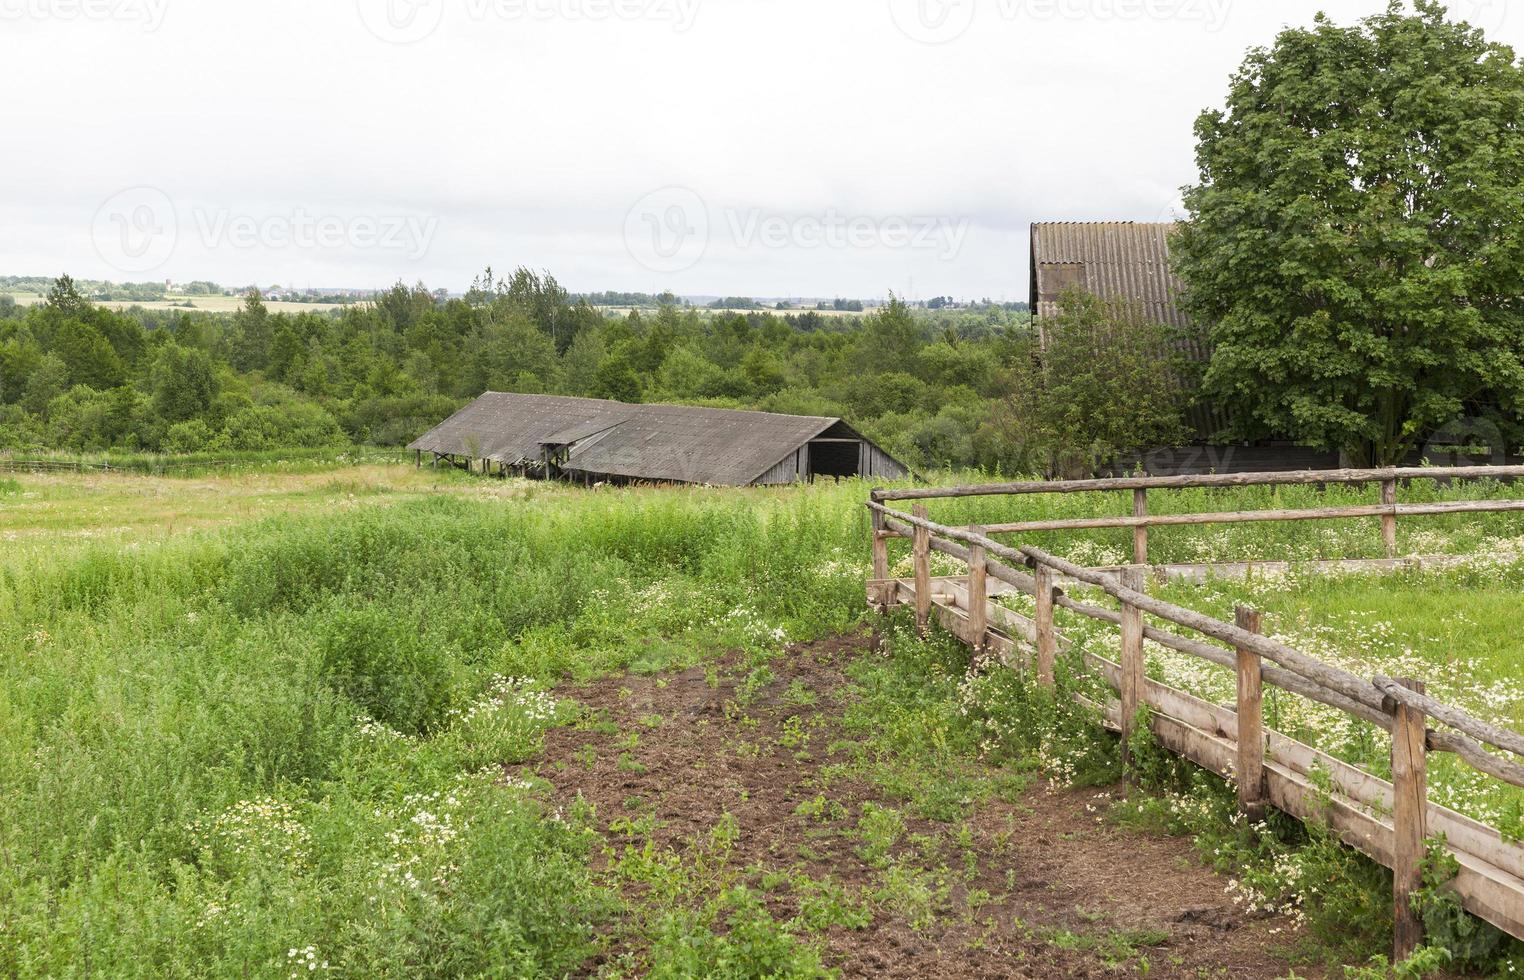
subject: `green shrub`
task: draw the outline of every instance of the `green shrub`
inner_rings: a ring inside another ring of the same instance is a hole
[[[675,912],[665,917],[654,940],[649,975],[654,980],[672,980],[701,976],[727,980],[761,980],[765,978],[787,978],[791,980],[830,976],[815,949],[799,944],[793,934],[775,921],[755,894],[742,886],[724,893],[719,904],[728,929],[722,936],[695,921],[691,914]]]
[[[404,733],[424,733],[442,723],[460,685],[459,674],[450,655],[431,644],[415,623],[399,618],[396,612],[373,604],[354,608],[337,607],[319,618],[317,632],[322,677],[329,686],[357,702],[371,717]]]
[[[166,433],[163,442],[164,452],[177,455],[195,453],[203,450],[212,442],[213,434],[206,422],[200,419],[193,419],[170,426]]]

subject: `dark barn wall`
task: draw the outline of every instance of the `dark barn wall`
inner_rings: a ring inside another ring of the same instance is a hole
[[[868,479],[898,480],[909,476],[909,470],[882,450],[865,440],[846,443],[825,443],[813,442],[803,445],[756,480],[755,485],[770,486],[806,482],[816,477],[833,477],[839,471],[841,476]],[[823,472],[820,465],[821,453],[826,453],[828,470]],[[816,462],[812,465],[812,453]]]

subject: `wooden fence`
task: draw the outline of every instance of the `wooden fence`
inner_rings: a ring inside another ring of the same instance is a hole
[[[1427,800],[1427,756],[1434,752],[1451,753],[1497,781],[1524,788],[1524,738],[1429,697],[1421,680],[1359,677],[1260,634],[1260,614],[1244,608],[1230,624],[1147,595],[1149,527],[1260,521],[1317,520],[1380,517],[1388,555],[1395,557],[1397,519],[1427,514],[1524,512],[1524,500],[1492,500],[1404,505],[1397,502],[1401,483],[1413,479],[1509,479],[1524,477],[1524,467],[1463,467],[1134,478],[873,492],[869,506],[873,516],[873,575],[868,598],[881,609],[913,602],[922,630],[933,616],[972,647],[1000,654],[1013,666],[1034,667],[1041,684],[1054,687],[1056,656],[1069,645],[1053,625],[1056,607],[1119,626],[1119,659],[1086,654],[1084,668],[1104,680],[1119,697],[1096,707],[1108,727],[1121,733],[1125,764],[1130,736],[1144,706],[1153,735],[1169,750],[1237,783],[1240,808],[1255,818],[1271,805],[1302,820],[1323,822],[1345,841],[1394,871],[1396,957],[1405,959],[1422,942],[1422,928],[1408,898],[1419,888],[1428,840],[1443,837],[1460,870],[1450,886],[1467,910],[1517,938],[1524,938],[1524,848],[1497,829]],[[1392,736],[1390,782],[1264,726],[1263,685],[1267,683],[1371,723]],[[1220,514],[1148,516],[1148,492],[1184,488],[1379,483],[1382,503],[1368,506]],[[923,501],[983,496],[1116,491],[1133,494],[1133,513],[1126,517],[1029,522],[962,528],[933,523]],[[1133,529],[1135,564],[1116,573],[1082,567],[1034,547],[1002,544],[993,535],[1097,528]],[[1237,675],[1236,704],[1229,709],[1146,677],[1145,639],[1231,670]],[[904,581],[890,577],[889,541],[911,539],[915,577]],[[1117,611],[1076,601],[1058,586],[1065,579],[1095,587],[1119,602]],[[933,578],[929,558],[934,550],[967,564],[968,576]],[[1013,592],[1034,597],[1034,616],[1026,617],[994,601]],[[1188,632],[1181,634],[1146,624],[1145,614]],[[918,500],[910,514],[890,508],[889,503]]]

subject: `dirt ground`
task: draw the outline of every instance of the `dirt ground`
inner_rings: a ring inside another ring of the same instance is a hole
[[[622,839],[618,821],[640,812],[655,846],[683,855],[700,848],[727,813],[738,823],[734,860],[762,878],[762,869],[785,868],[865,897],[874,914],[864,929],[833,925],[819,933],[827,964],[847,977],[1287,977],[1293,970],[1296,931],[1285,918],[1241,914],[1226,893],[1226,881],[1201,865],[1188,840],[1149,836],[1117,828],[1104,819],[1106,791],[1051,791],[1039,784],[977,807],[966,819],[946,824],[922,820],[909,808],[902,809],[903,829],[886,858],[943,872],[932,915],[913,915],[882,899],[886,854],[865,853],[861,820],[874,807],[901,808],[876,786],[829,768],[852,750],[838,724],[852,685],[844,670],[855,658],[874,655],[872,637],[840,638],[792,650],[769,665],[776,679],[748,696],[744,713],[736,710],[737,678],[745,673],[733,663],[657,677],[626,676],[560,692],[583,703],[602,724],[557,730],[549,735],[543,757],[527,769],[554,784],[557,804],[572,805],[579,796],[596,807],[596,824],[614,842]],[[767,891],[768,908],[780,922],[799,914],[797,895],[786,888]],[[585,971],[593,975],[631,941],[626,937]],[[813,691],[814,704],[800,704],[790,691]],[[1295,965],[1297,977],[1321,977],[1317,968]],[[798,751],[800,732],[808,733],[808,751]]]

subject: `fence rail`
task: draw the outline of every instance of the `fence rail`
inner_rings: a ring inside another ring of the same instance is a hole
[[[1268,804],[1304,820],[1324,820],[1347,842],[1393,870],[1397,957],[1406,957],[1422,942],[1422,929],[1408,899],[1419,887],[1428,838],[1442,834],[1461,868],[1451,887],[1468,910],[1517,938],[1524,938],[1524,848],[1493,828],[1427,800],[1427,757],[1445,751],[1498,781],[1524,788],[1524,737],[1431,698],[1420,680],[1364,679],[1259,633],[1259,613],[1243,608],[1231,624],[1147,595],[1146,540],[1135,541],[1142,560],[1117,574],[1079,566],[1033,546],[1004,544],[990,535],[1114,526],[1144,533],[1149,526],[1221,523],[1225,521],[1327,519],[1336,516],[1383,516],[1389,550],[1395,549],[1395,518],[1404,515],[1524,511],[1524,501],[1506,500],[1399,506],[1395,499],[1399,481],[1410,478],[1504,479],[1524,476],[1524,467],[1466,467],[1457,469],[1308,471],[1304,473],[1148,478],[874,492],[868,504],[874,523],[871,601],[883,608],[913,601],[920,629],[936,618],[976,649],[989,648],[1035,669],[1041,683],[1054,688],[1056,654],[1069,645],[1053,625],[1056,608],[1119,626],[1119,657],[1114,661],[1087,653],[1082,663],[1119,695],[1096,709],[1122,736],[1124,756],[1141,707],[1149,707],[1148,724],[1163,746],[1238,783],[1240,807],[1256,817]],[[1147,517],[1146,490],[1217,486],[1338,484],[1381,482],[1384,503],[1373,507]],[[1392,780],[1388,782],[1264,726],[1262,706],[1265,683],[1334,708],[1392,734]],[[1078,519],[959,528],[934,523],[921,502],[909,514],[887,506],[890,501],[1092,491],[1134,491],[1134,517]],[[1237,699],[1231,710],[1146,678],[1145,640],[1235,671]],[[1119,602],[1119,611],[1076,601],[1056,585],[1062,578],[1092,586]],[[914,579],[891,579],[888,544],[907,537],[912,543]],[[932,578],[930,553],[940,552],[968,564],[967,578]],[[1014,591],[1034,597],[1034,616],[1025,617],[993,601]],[[1205,639],[1148,626],[1145,614]],[[1331,791],[1320,786],[1321,775],[1330,777]]]
[[[1167,477],[1134,477],[1081,481],[1030,482],[873,492],[874,503],[981,497],[1119,491],[1133,492],[1131,516],[1012,523],[988,526],[990,533],[1028,533],[1070,530],[1133,529],[1134,564],[1148,564],[1148,531],[1151,527],[1287,521],[1380,518],[1387,558],[1396,558],[1398,518],[1407,517],[1524,510],[1524,501],[1457,501],[1433,504],[1400,504],[1398,498],[1401,484],[1415,480],[1512,480],[1524,477],[1524,466],[1462,466],[1194,475]],[[1268,510],[1248,512],[1149,515],[1148,491],[1159,490],[1262,486],[1357,485],[1379,483],[1382,497],[1380,504],[1305,510]]]

